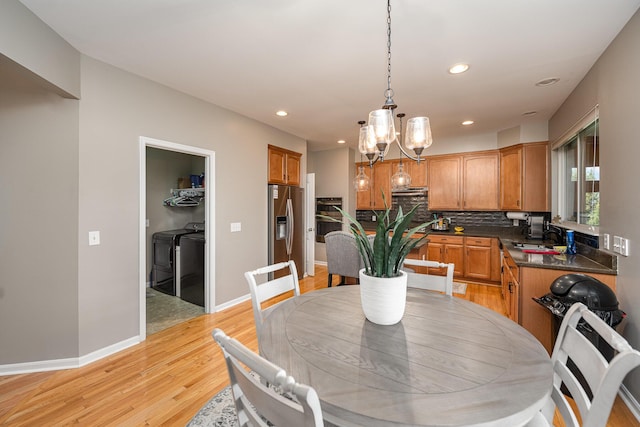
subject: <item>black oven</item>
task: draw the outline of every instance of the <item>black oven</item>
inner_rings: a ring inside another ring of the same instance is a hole
[[[324,198],[316,198],[316,242],[320,242],[324,243],[324,236],[331,231],[342,230],[342,224],[338,222],[335,222],[330,219],[318,217],[321,216],[325,216],[341,220],[342,216],[339,211],[335,209],[337,207],[342,209],[342,197],[328,197]]]

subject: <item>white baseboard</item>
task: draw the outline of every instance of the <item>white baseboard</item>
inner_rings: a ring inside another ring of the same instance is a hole
[[[640,422],[640,404],[632,394],[628,390],[625,385],[622,385],[619,392],[619,395],[623,401],[638,421]]]
[[[320,265],[327,266],[327,262],[326,261],[322,261],[316,260],[313,262],[318,265]]]
[[[11,364],[4,365],[0,365],[0,376],[5,375],[10,375],[68,369],[81,367],[123,350],[136,344],[140,343],[140,337],[136,336],[93,352],[86,355],[75,358],[70,358],[40,361]]]
[[[246,294],[246,295],[239,297],[235,299],[216,306],[215,311],[216,312],[226,309],[251,299],[251,295],[250,294]]]

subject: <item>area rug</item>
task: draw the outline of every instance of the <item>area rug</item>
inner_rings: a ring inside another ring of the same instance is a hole
[[[235,408],[230,387],[227,386],[204,405],[199,411],[191,420],[186,427],[214,426],[219,427],[236,427],[238,424]]]
[[[453,283],[453,293],[459,294],[463,294],[464,295],[466,293],[467,285],[466,283],[454,282]]]

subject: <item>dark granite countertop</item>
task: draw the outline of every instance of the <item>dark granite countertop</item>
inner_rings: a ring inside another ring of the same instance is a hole
[[[452,235],[500,238],[501,250],[507,250],[518,266],[573,271],[578,272],[617,275],[617,256],[577,243],[578,255],[554,255],[525,253],[514,247],[514,243],[528,243],[546,245],[553,245],[554,241],[532,240],[526,239],[518,228],[496,227],[466,227],[462,233],[457,233],[452,229],[448,231],[429,231],[430,235]]]

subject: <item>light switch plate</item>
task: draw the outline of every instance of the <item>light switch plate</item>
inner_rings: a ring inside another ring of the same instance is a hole
[[[614,236],[613,241],[613,251],[617,253],[621,253],[621,237],[618,236]]]
[[[629,239],[620,237],[620,254],[624,256],[629,256]]]
[[[230,231],[233,232],[240,232],[241,230],[241,224],[240,222],[230,223]]]
[[[604,234],[603,235],[603,248],[606,250],[610,250],[610,234],[606,233]]]
[[[89,234],[89,245],[91,246],[100,244],[100,232],[98,231],[90,231]]]

